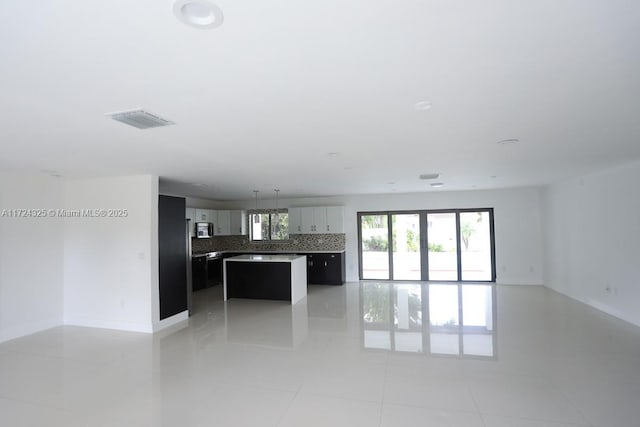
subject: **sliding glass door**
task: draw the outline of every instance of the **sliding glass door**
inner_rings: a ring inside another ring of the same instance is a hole
[[[457,224],[456,213],[451,212],[447,213],[427,213],[427,231],[428,253],[428,276],[429,280],[435,280],[454,281],[458,280],[457,235]]]
[[[488,211],[476,211],[474,212],[460,212],[460,228],[461,268],[461,280],[468,281],[488,281],[492,280],[492,252],[490,219]]]
[[[493,215],[493,210],[489,208],[483,209],[464,209],[429,211],[379,212],[358,213],[360,257],[360,279],[454,281],[495,281],[495,261]]]
[[[421,280],[421,275],[420,227],[420,215],[417,213],[409,213],[407,214],[392,214],[392,252],[393,280]]]
[[[390,271],[389,258],[389,235],[388,214],[375,214],[373,215],[362,215],[359,222],[360,242],[361,279],[379,279],[388,280]]]

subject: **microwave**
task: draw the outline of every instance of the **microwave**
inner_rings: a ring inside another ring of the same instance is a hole
[[[197,238],[208,238],[213,237],[213,225],[212,223],[204,222],[197,222],[195,225],[196,230],[195,234]]]

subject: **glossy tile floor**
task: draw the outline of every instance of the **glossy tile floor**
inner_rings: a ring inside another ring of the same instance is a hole
[[[640,328],[624,323],[541,287],[368,283],[350,283],[342,287],[310,286],[308,300],[293,307],[279,302],[243,300],[222,301],[220,286],[195,293],[194,316],[186,324],[154,336],[88,328],[62,327],[0,344],[0,426],[483,426],[487,427],[640,426]]]

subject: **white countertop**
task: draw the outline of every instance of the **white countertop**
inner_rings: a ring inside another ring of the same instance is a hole
[[[229,261],[252,262],[292,262],[299,259],[305,259],[305,256],[293,255],[241,255],[239,256],[231,257],[225,259],[225,262]]]
[[[325,253],[343,253],[346,251],[344,250],[335,251],[327,250],[269,250],[224,250],[219,252],[225,254],[230,253],[241,253],[245,254],[247,253],[258,254],[262,253],[271,254],[277,255],[278,253],[289,254],[302,254]]]

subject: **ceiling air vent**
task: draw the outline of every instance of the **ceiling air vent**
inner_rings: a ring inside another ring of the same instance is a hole
[[[135,109],[137,110],[126,111],[106,114],[117,121],[130,125],[139,129],[145,129],[166,126],[175,124],[175,123],[148,112],[141,109]]]

